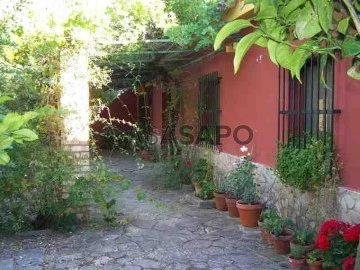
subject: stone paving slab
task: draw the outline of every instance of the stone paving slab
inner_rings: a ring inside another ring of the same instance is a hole
[[[219,212],[214,209],[200,209],[195,205],[181,203],[184,196],[191,192],[185,190],[175,191],[155,190],[151,184],[151,177],[159,177],[159,164],[153,163],[146,163],[143,169],[138,169],[137,160],[118,155],[106,159],[112,170],[120,173],[133,181],[133,187],[119,195],[119,207],[131,223],[117,227],[89,227],[72,234],[62,234],[48,231],[22,234],[0,238],[0,270],[16,270],[20,269],[35,270],[108,270],[114,269],[137,270],[157,269],[170,270],[194,270],[198,269],[215,270],[230,270],[234,269],[259,270],[274,270],[289,269],[286,257],[278,255],[261,240],[259,229],[246,229],[240,226],[238,220],[231,218],[225,212]],[[140,187],[146,194],[146,199],[142,201],[137,201],[136,194]]]

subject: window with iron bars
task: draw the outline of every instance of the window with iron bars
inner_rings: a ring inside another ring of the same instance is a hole
[[[334,65],[335,59],[328,58],[323,70],[321,67],[321,58],[319,54],[311,56],[301,70],[301,82],[289,75],[289,71],[279,68],[279,93],[278,106],[279,110],[278,127],[278,141],[281,143],[290,144],[298,148],[305,148],[312,137],[323,140],[325,144],[329,143],[333,151],[334,120],[334,116],[341,111],[334,109]]]
[[[220,78],[217,72],[213,72],[199,77],[198,82],[199,89],[198,104],[199,133],[198,134],[197,142],[199,145],[211,148],[216,148],[220,144],[219,137],[219,130],[220,96]]]

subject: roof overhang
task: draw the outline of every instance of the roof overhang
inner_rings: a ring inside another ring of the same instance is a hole
[[[246,5],[245,0],[236,0],[234,4],[228,8],[223,12],[222,19],[226,21],[232,21],[236,19],[248,19],[254,16],[254,5],[252,4],[247,4]]]

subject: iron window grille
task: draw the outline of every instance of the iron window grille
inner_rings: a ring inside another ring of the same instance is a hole
[[[199,130],[198,134],[197,143],[202,146],[210,148],[217,149],[217,147],[220,143],[219,136],[220,106],[220,77],[218,76],[218,72],[213,72],[199,77],[198,82],[199,89],[198,98],[198,108]]]
[[[316,139],[322,139],[326,144],[330,143],[331,150],[333,150],[334,122],[334,116],[342,111],[334,109],[334,85],[334,66],[335,60],[332,58],[328,58],[323,70],[321,70],[321,59],[320,55],[314,53],[307,61],[301,71],[301,82],[290,76],[289,72],[284,69],[280,68],[279,72],[278,109],[279,107],[278,128],[278,141],[281,143],[290,144],[298,148],[305,148],[311,137],[316,137]]]

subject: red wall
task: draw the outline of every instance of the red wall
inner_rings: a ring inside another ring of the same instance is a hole
[[[197,97],[197,78],[201,75],[216,71],[218,72],[221,78],[220,87],[220,105],[221,109],[220,118],[220,125],[225,125],[230,127],[233,132],[238,125],[248,125],[253,131],[254,136],[252,142],[247,145],[252,152],[253,161],[268,165],[275,165],[275,160],[277,133],[277,117],[278,69],[269,59],[265,50],[259,47],[251,49],[244,59],[241,66],[240,72],[236,75],[233,74],[233,53],[221,53],[200,63],[192,66],[186,70],[185,75],[186,81],[185,85],[187,94],[188,99],[196,103]],[[221,140],[221,151],[235,155],[242,155],[240,149],[241,145],[237,144],[232,136]],[[183,117],[181,124],[188,124],[193,125],[197,121],[194,118],[194,110],[188,105],[184,105],[188,107],[183,110]],[[244,140],[248,137],[248,133],[243,131],[238,134],[239,139]]]
[[[229,126],[232,130],[239,125],[247,125],[254,131],[254,139],[247,145],[252,153],[254,161],[267,165],[274,166],[276,161],[276,153],[278,105],[278,68],[269,60],[267,52],[259,46],[251,49],[244,59],[237,75],[233,75],[233,53],[222,53],[194,65],[185,70],[183,77],[184,97],[184,102],[181,113],[180,126],[186,124],[196,127],[198,122],[196,112],[198,90],[197,79],[202,75],[217,71],[221,77],[220,88],[220,103],[221,107],[220,124]],[[335,116],[335,145],[342,168],[341,175],[345,186],[353,189],[360,190],[360,181],[358,177],[360,158],[360,125],[358,120],[360,116],[360,82],[352,79],[347,76],[346,72],[352,61],[339,61],[335,67],[335,109],[342,109],[341,115]],[[222,139],[220,151],[235,155],[241,155],[240,146],[230,137]],[[248,135],[243,132],[243,140]],[[241,132],[239,138],[242,139]]]
[[[360,112],[360,82],[349,77],[346,73],[351,64],[351,61],[346,60],[336,64],[335,75],[336,94],[335,105],[336,109],[341,109],[341,114],[335,117],[335,146],[337,150],[342,167],[341,175],[345,185],[346,186],[353,189],[360,190],[359,167],[360,169],[360,126],[359,122]]]

